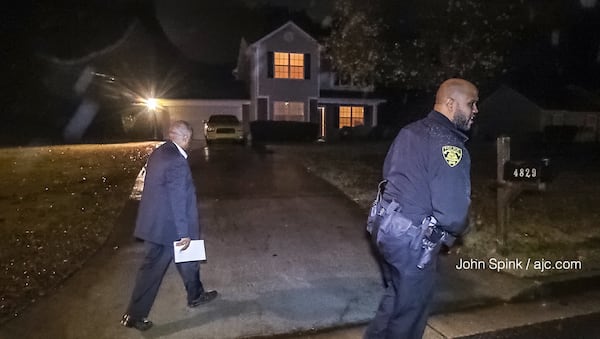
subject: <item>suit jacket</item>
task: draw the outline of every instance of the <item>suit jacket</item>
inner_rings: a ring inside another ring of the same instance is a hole
[[[148,160],[143,192],[139,207],[134,236],[141,239],[155,243],[169,245],[174,241],[187,237],[194,239],[199,239],[200,233],[196,194],[189,164],[172,141],[168,141],[153,151]]]

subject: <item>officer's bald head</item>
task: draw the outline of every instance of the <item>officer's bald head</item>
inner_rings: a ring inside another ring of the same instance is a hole
[[[479,99],[477,87],[467,80],[457,78],[453,78],[445,81],[441,84],[436,94],[434,109],[444,115],[458,127],[463,130],[469,130],[473,121],[474,117],[478,112],[477,103]]]
[[[448,99],[454,99],[458,94],[473,93],[477,93],[477,88],[470,82],[466,80],[458,78],[452,78],[443,82],[440,86],[436,94],[435,105],[441,105],[445,104]]]

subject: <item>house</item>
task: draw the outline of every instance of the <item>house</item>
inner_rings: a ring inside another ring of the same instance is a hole
[[[545,133],[550,136],[549,131],[572,130],[575,134],[572,141],[579,142],[600,142],[600,102],[591,99],[587,104],[580,98],[570,102],[568,98],[574,97],[568,87],[557,96],[545,95],[546,100],[540,104],[507,86],[502,86],[483,100],[479,106],[480,113],[474,126],[473,137],[489,140],[493,140],[500,135],[506,135],[519,139],[526,139],[536,135],[541,135]],[[551,107],[567,107],[567,109]]]
[[[237,65],[233,72],[235,76],[246,84],[247,96],[233,99],[193,99],[163,100],[161,103],[171,120],[182,119],[190,121],[195,130],[202,130],[201,122],[213,114],[235,114],[243,123],[247,134],[250,122],[257,120],[280,120],[318,123],[321,137],[327,138],[335,135],[341,128],[362,126],[372,127],[377,125],[378,105],[386,101],[382,99],[372,98],[374,87],[360,87],[338,81],[335,73],[328,69],[322,59],[322,47],[312,36],[292,22],[288,22],[250,44],[245,38],[241,39]]]
[[[473,126],[473,137],[478,137],[487,140],[492,140],[501,135],[507,135],[513,137],[525,137],[537,132],[542,132],[544,127],[542,123],[542,109],[534,102],[522,94],[511,88],[506,86],[502,86],[488,96],[480,103],[479,108],[480,114],[477,115],[476,122]]]

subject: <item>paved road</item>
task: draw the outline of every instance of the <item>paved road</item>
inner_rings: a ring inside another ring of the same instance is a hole
[[[282,333],[317,327],[363,322],[372,316],[381,292],[378,269],[363,233],[364,214],[339,191],[278,154],[257,153],[246,147],[235,145],[217,145],[210,148],[197,147],[192,153],[190,159],[198,189],[200,213],[203,221],[208,261],[202,265],[201,273],[206,287],[219,290],[221,297],[210,304],[191,310],[186,307],[183,288],[174,266],[169,269],[150,316],[156,326],[144,334],[120,326],[118,322],[127,302],[141,257],[142,245],[131,237],[136,208],[136,202],[130,202],[107,245],[79,272],[69,279],[57,293],[40,301],[17,318],[0,328],[0,338],[233,338]]]

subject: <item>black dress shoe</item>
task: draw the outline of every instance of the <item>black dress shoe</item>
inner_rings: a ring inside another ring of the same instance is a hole
[[[137,319],[133,318],[128,314],[124,314],[122,318],[121,323],[123,326],[130,328],[135,328],[141,331],[145,331],[152,327],[153,323],[149,320],[146,318]]]
[[[213,300],[217,297],[218,293],[217,291],[211,290],[212,291],[207,291],[203,293],[197,298],[188,304],[189,307],[196,307],[203,304],[207,303]]]

